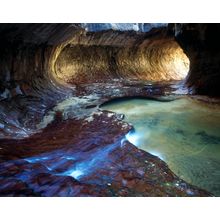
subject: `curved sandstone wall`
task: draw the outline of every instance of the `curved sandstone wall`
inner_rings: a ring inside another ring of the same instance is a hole
[[[104,31],[88,32],[78,24],[0,24],[0,100],[18,95],[27,95],[36,96],[50,100],[62,98],[73,92],[68,84],[74,84],[92,82],[103,82],[114,79],[124,79],[153,80],[157,81],[164,80],[176,80],[183,79],[187,73],[189,64],[188,57],[190,61],[190,68],[188,77],[186,82],[193,92],[199,94],[215,95],[220,95],[220,81],[219,77],[220,63],[220,48],[219,40],[220,26],[216,24],[172,24],[167,27],[157,28],[145,33],[137,31],[128,31],[108,30]]]
[[[172,80],[179,80],[184,79],[187,73],[188,73],[189,63],[188,59],[179,46],[172,38],[166,38],[168,39],[145,40],[137,46],[121,46],[115,45],[109,41],[109,45],[95,44],[96,45],[80,44],[76,45],[70,44],[63,49],[58,58],[55,66],[57,77],[59,80],[71,83],[93,82],[108,81],[114,79],[126,79],[149,80],[153,81]]]
[[[60,97],[67,93],[66,89],[64,86],[54,79],[53,75],[54,69],[54,62],[62,49],[66,45],[73,35],[81,31],[76,25],[62,24],[1,24],[0,29],[0,100],[6,98],[10,98],[17,95],[24,95],[37,96],[48,100]]]
[[[172,37],[167,36],[166,28],[153,29],[148,33],[133,31],[125,31],[111,30],[95,32],[88,32],[77,24],[1,24],[0,29],[1,38],[0,41],[1,46],[0,57],[0,79],[1,77],[0,89],[1,99],[10,98],[19,94],[37,96],[50,100],[56,98],[58,99],[72,92],[68,90],[69,86],[67,83],[74,84],[92,82],[101,82],[116,79],[128,79],[151,80],[157,81],[164,80],[177,80],[182,79],[188,70],[188,62],[187,58],[178,45]]]
[[[189,88],[191,88],[193,93],[198,94],[214,96],[220,96],[220,40],[220,24],[173,24],[169,26],[174,31],[175,37],[177,41],[183,49],[190,61],[190,68],[188,76],[186,83]]]

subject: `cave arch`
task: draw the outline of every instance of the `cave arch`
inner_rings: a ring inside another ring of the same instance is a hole
[[[133,43],[129,45],[125,42],[118,45],[117,38],[105,44],[105,38],[110,38],[113,33],[109,33],[107,36],[103,34],[103,38],[99,36],[94,36],[90,40],[88,39],[77,43],[73,42],[64,47],[60,53],[54,65],[54,69],[57,80],[66,83],[76,84],[98,82],[106,82],[112,79],[128,79],[143,80],[158,81],[181,80],[185,78],[189,70],[189,60],[188,58],[179,45],[172,37],[168,37],[156,39],[144,39],[137,45]],[[98,44],[96,40],[97,37],[101,39]]]
[[[7,91],[9,97],[16,95],[18,91],[25,95],[39,96],[46,99],[51,100],[52,94],[56,94],[57,99],[72,93],[69,89],[72,84],[99,82],[107,82],[116,79],[120,79],[124,80],[129,79],[158,81],[169,80],[179,80],[184,78],[184,74],[188,71],[188,61],[186,56],[175,40],[173,35],[169,35],[166,28],[156,28],[146,33],[134,31],[125,31],[109,30],[93,32],[88,32],[83,28],[76,24],[25,24],[21,25],[17,24],[12,24],[8,25],[1,25],[0,29],[1,37],[1,57],[0,61],[1,81],[1,93],[4,99]],[[13,84],[15,85],[12,89]]]

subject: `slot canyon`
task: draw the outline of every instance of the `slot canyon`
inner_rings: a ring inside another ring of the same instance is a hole
[[[135,196],[220,196],[220,42],[220,24],[179,24],[129,23],[112,24],[108,23],[42,24],[1,24],[0,26],[0,196],[103,196],[107,197],[118,196],[128,197]]]

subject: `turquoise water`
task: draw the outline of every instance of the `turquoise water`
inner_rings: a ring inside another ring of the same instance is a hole
[[[187,98],[183,98],[173,101],[167,102],[163,102],[151,100],[137,99],[114,101],[104,104],[101,109],[109,110],[117,113],[121,113],[125,115],[125,121],[133,124],[135,131],[127,136],[127,139],[139,148],[144,150],[159,157],[166,162],[172,171],[181,178],[190,183],[212,192],[215,196],[220,196],[220,110],[219,106],[204,103]]]

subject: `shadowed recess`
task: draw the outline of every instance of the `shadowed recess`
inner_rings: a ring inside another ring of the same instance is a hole
[[[220,26],[207,24],[140,24],[134,23],[126,24],[53,24],[0,24],[0,196],[210,196],[210,193],[197,187],[201,187],[218,195],[219,191],[219,128],[219,110],[214,108],[218,103],[218,99],[199,95],[218,96],[220,91],[219,40]],[[101,105],[110,100],[128,97],[137,97],[148,98],[147,105],[137,101],[124,110],[128,120],[127,110],[133,113],[135,131],[130,123],[123,121],[124,115],[101,109]],[[177,98],[188,96],[215,104],[209,108]],[[195,165],[190,174],[191,164]],[[160,100],[165,102],[156,102],[151,100]]]

